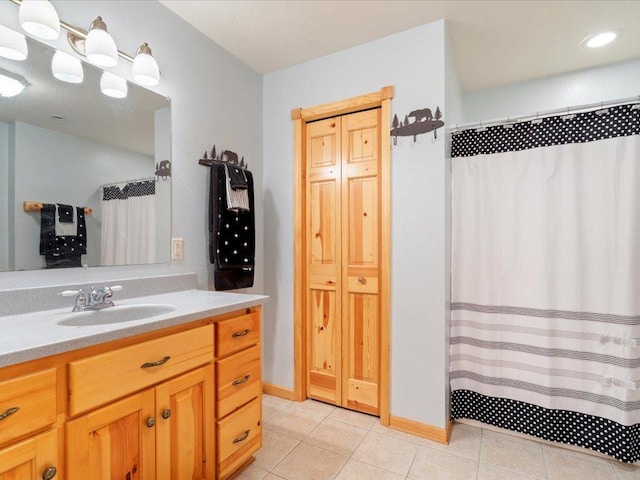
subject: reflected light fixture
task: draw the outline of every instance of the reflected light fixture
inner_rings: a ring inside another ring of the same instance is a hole
[[[101,78],[100,86],[102,93],[108,96],[115,98],[126,98],[128,91],[127,83],[125,79],[114,74],[110,72],[104,71]]]
[[[0,70],[0,97],[12,97],[17,95],[21,93],[25,87],[29,84],[24,78],[16,74]]]
[[[132,74],[134,82],[147,86],[153,86],[158,85],[160,77],[159,67],[158,66],[147,43],[145,41],[138,49],[132,67]]]
[[[583,40],[582,44],[589,48],[598,48],[609,44],[615,40],[620,32],[613,30],[609,30],[611,31],[607,31],[595,34],[589,36]]]
[[[54,77],[62,81],[70,83],[81,83],[83,80],[83,70],[81,61],[78,58],[61,51],[56,51],[52,59],[51,68]]]
[[[49,40],[53,40],[59,38],[60,28],[60,21],[57,13],[54,7],[49,0],[22,0],[19,11],[19,18],[22,28],[28,33],[38,38]]]
[[[116,65],[118,61],[118,51],[115,42],[111,36],[107,31],[107,26],[99,15],[91,24],[85,42],[85,53],[89,62],[101,67],[112,67]]]
[[[17,60],[21,61],[26,59],[28,54],[28,49],[25,36],[22,34],[6,27],[4,25],[0,25],[0,56],[12,60]]]

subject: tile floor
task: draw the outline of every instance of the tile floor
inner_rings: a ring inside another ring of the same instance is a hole
[[[256,461],[238,476],[236,480],[466,480],[623,480],[640,479],[640,468],[593,456],[461,424],[455,425],[450,444],[446,446],[415,436],[380,426],[377,418],[309,400],[299,403],[265,395],[263,399],[263,447],[256,453]]]

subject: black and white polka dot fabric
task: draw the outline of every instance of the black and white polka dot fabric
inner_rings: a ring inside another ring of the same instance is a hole
[[[451,420],[466,418],[475,420],[502,428],[534,436],[545,440],[569,444],[590,449],[613,457],[620,461],[631,463],[640,460],[640,424],[626,426],[605,418],[570,411],[550,409],[519,401],[503,398],[490,397],[468,390],[453,390],[451,400]]]
[[[151,195],[155,195],[155,181],[143,181],[141,182],[134,182],[126,184],[123,188],[121,188],[115,185],[107,186],[103,188],[103,200],[106,201],[117,199],[127,199],[133,197],[137,197]]]
[[[507,128],[502,125],[492,126],[482,130],[468,129],[455,133],[452,138],[452,157],[466,157],[484,154],[491,154],[573,143],[583,143],[611,138],[640,134],[640,109],[632,110],[633,104],[608,107],[606,114],[598,110],[575,114],[564,120],[562,115],[543,118],[539,121],[529,121],[516,123]]]
[[[245,171],[249,201],[249,210],[230,210],[227,202],[225,169],[223,164],[211,164],[210,213],[209,223],[210,233],[210,260],[214,267],[214,282],[216,290],[228,290],[242,288],[247,288],[253,285],[254,271],[255,241],[255,225],[253,180],[251,172]]]
[[[41,213],[40,246],[39,248],[40,254],[45,256],[46,268],[59,268],[80,267],[82,264],[80,256],[87,253],[87,240],[85,216],[83,207],[76,207],[77,229],[77,235],[56,236],[55,226],[56,204],[44,204]]]

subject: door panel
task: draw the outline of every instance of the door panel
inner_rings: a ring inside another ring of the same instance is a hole
[[[151,480],[155,479],[155,428],[146,426],[147,418],[154,418],[154,392],[150,389],[70,421],[66,423],[65,443],[67,478],[75,479],[110,480],[114,479]]]
[[[155,388],[156,398],[157,438],[157,467],[156,480],[203,480],[214,476],[214,453],[211,440],[214,436],[213,425],[213,411],[206,405],[213,405],[213,365],[209,365],[161,384]]]
[[[58,432],[53,430],[0,450],[0,480],[30,480],[41,478],[44,471],[50,467],[54,467],[61,468],[57,463],[57,438]]]
[[[373,414],[378,414],[379,394],[379,302],[380,226],[379,222],[380,206],[379,194],[380,110],[376,109],[323,120],[306,124],[306,230],[307,280],[306,303],[307,337],[307,393],[310,397]]]
[[[380,234],[379,216],[380,210],[378,165],[380,148],[378,127],[380,110],[372,110],[348,115],[343,118],[342,131],[343,140],[342,213],[343,234],[342,239],[342,270],[343,286],[342,325],[343,345],[342,370],[343,406],[374,414],[379,414],[379,305],[378,296],[379,292]]]
[[[340,119],[328,119],[307,125],[307,165],[306,202],[307,276],[307,375],[308,395],[313,398],[339,404],[341,396],[340,370],[341,366],[340,356],[341,334],[340,324],[341,284],[340,265],[341,261],[340,204],[340,146],[341,138]]]

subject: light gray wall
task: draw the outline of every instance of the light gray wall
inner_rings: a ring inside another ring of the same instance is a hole
[[[0,273],[0,289],[28,286],[87,282],[180,272],[196,272],[199,288],[207,288],[212,271],[207,256],[208,234],[207,218],[208,170],[197,163],[203,152],[214,144],[233,150],[246,159],[255,177],[256,185],[262,185],[262,76],[238,60],[156,1],[112,1],[53,0],[61,20],[86,28],[100,14],[121,50],[133,55],[141,43],[148,42],[159,64],[162,76],[161,83],[152,89],[172,99],[172,236],[185,238],[185,259],[167,264],[139,267],[107,267],[91,269],[67,269],[63,272],[56,271]],[[256,280],[253,292],[262,292],[263,257],[262,250],[262,196],[259,187],[256,191]],[[18,7],[10,2],[0,2],[0,17],[7,27],[19,30]],[[110,70],[131,80],[130,63],[121,59],[119,65]],[[60,39],[49,44],[70,53],[64,32]]]
[[[156,256],[157,262],[166,262],[170,260],[171,240],[171,178],[163,179],[158,176],[156,184]],[[171,135],[167,135],[167,132],[171,132],[171,109],[169,107],[156,111],[154,115],[154,146],[155,166],[164,160],[170,160],[171,156]]]
[[[8,180],[9,172],[8,167],[9,147],[8,140],[9,128],[8,124],[4,122],[0,122],[0,271],[8,270],[9,261],[8,256],[9,252],[8,231]]]
[[[264,336],[264,381],[288,388],[293,388],[293,215],[292,126],[290,110],[297,107],[308,107],[376,91],[387,84],[396,87],[391,110],[401,119],[413,109],[439,106],[446,117],[445,94],[444,21],[438,21],[265,76],[263,93],[265,226],[265,293],[272,297],[265,309]],[[446,411],[445,318],[448,261],[445,256],[446,226],[445,202],[446,190],[445,136],[442,128],[436,141],[432,134],[420,135],[416,143],[402,136],[392,151],[392,219],[391,414],[443,428],[448,415]]]
[[[13,205],[15,220],[10,229],[15,235],[14,267],[17,271],[44,268],[44,257],[39,254],[40,214],[23,212],[23,201],[35,201],[45,203],[60,203],[93,208],[93,215],[86,215],[87,239],[87,254],[82,256],[82,264],[99,265],[101,256],[101,185],[113,182],[152,176],[155,170],[154,158],[118,149],[83,138],[20,122],[15,122],[14,135],[14,158],[10,159],[14,166],[15,201]]]
[[[595,68],[582,70],[565,74],[512,84],[496,88],[466,92],[463,99],[464,107],[464,115],[458,124],[533,114],[543,111],[589,104],[638,96],[640,92],[640,59],[618,63]]]
[[[446,109],[444,117],[445,125],[445,178],[444,182],[445,188],[445,249],[446,267],[444,280],[445,284],[445,316],[446,322],[443,341],[445,346],[444,354],[445,376],[445,411],[450,412],[449,363],[450,312],[451,258],[451,133],[451,126],[459,122],[462,117],[462,103],[463,93],[455,61],[452,43],[448,33],[445,39],[445,66],[446,70],[445,83],[445,89]]]

